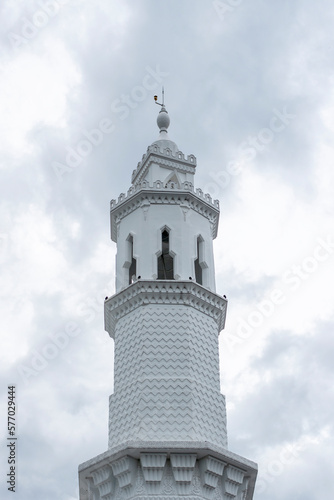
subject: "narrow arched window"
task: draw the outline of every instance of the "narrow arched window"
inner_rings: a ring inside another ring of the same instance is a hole
[[[161,254],[158,258],[158,279],[174,279],[174,274],[173,257],[170,253],[169,232],[165,229],[162,233],[162,249]]]
[[[195,269],[195,276],[196,282],[202,285],[203,285],[203,270],[202,266],[203,258],[203,246],[204,242],[200,235],[197,239],[197,257],[194,263]]]
[[[130,265],[129,268],[128,283],[131,284],[134,282],[136,275],[136,260],[133,255],[133,237],[132,235],[127,239],[128,243],[129,261]]]

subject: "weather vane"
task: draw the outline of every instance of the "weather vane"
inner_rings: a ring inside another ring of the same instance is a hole
[[[157,95],[154,95],[154,99],[156,103],[157,104],[161,106],[162,107],[164,107],[164,87],[162,87],[162,103],[160,103],[157,101],[158,97]]]

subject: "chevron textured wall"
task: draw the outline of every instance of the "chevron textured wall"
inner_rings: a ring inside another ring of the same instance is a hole
[[[213,318],[191,307],[183,305],[147,305],[136,309],[118,321],[115,333],[115,374],[114,393],[110,398],[109,441],[110,448],[128,440],[171,441],[208,441],[227,448],[225,398],[220,392],[218,338],[217,324]]]

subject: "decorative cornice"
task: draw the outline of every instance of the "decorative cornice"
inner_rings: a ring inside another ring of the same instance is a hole
[[[225,449],[219,449],[209,443],[160,443],[128,442],[118,449],[112,449],[79,466],[79,478],[81,491],[88,490],[86,485],[93,479],[99,490],[98,500],[110,500],[118,498],[129,499],[133,498],[152,499],[162,498],[177,500],[181,495],[189,499],[207,499],[252,500],[257,472],[256,464]],[[82,496],[88,500],[92,498]]]
[[[180,184],[180,188],[165,188],[162,180],[156,180],[152,185],[146,180],[144,180],[134,186],[132,186],[128,189],[127,194],[123,193],[120,194],[117,201],[113,198],[110,202],[110,211],[112,211],[127,201],[137,193],[143,191],[150,191],[154,192],[159,191],[159,193],[162,191],[168,193],[175,193],[184,192],[184,191],[196,194],[196,196],[204,201],[211,206],[219,210],[219,200],[212,200],[210,193],[204,193],[199,187],[195,190],[193,185],[190,181],[186,181]]]
[[[149,304],[162,304],[190,306],[203,313],[208,315],[216,321],[219,333],[224,328],[226,315],[227,299],[224,298],[196,283],[192,281],[162,280],[139,280],[105,301],[104,311],[105,323],[105,329],[113,339],[115,334],[115,328],[118,320],[137,308]]]
[[[189,155],[185,159],[185,155],[180,151],[173,153],[170,148],[160,149],[157,144],[155,144],[148,147],[146,153],[143,155],[142,160],[138,163],[137,167],[132,174],[132,183],[139,182],[145,174],[151,163],[156,163],[162,166],[165,166],[189,173],[194,173],[196,165],[196,158],[193,154]]]
[[[117,478],[120,489],[126,489],[130,487],[133,483],[137,465],[136,461],[133,457],[125,456],[111,463],[111,465],[115,478]]]
[[[190,488],[193,477],[197,456],[196,454],[186,453],[180,454],[170,454],[170,460],[173,474],[177,487],[177,492],[182,495],[189,493]]]
[[[160,483],[162,479],[164,469],[167,457],[167,453],[141,453],[140,458],[141,466],[146,483]]]
[[[110,206],[111,230],[111,237],[112,241],[117,242],[117,228],[122,219],[144,205],[179,205],[182,209],[186,206],[200,214],[208,219],[212,226],[212,235],[213,239],[217,236],[219,217],[219,200],[212,200],[211,194],[205,194],[200,188],[194,189],[192,183],[188,182],[182,183],[180,189],[165,188],[162,181],[155,181],[151,187],[147,181],[142,181],[139,185],[130,187],[126,195],[122,192],[117,201],[111,199]]]
[[[223,478],[225,490],[225,494],[228,498],[232,500],[236,499],[238,494],[240,491],[240,487],[244,481],[245,473],[241,469],[231,466],[230,466],[225,469]]]
[[[199,461],[202,482],[204,487],[209,493],[217,487],[218,481],[221,476],[222,476],[226,463],[216,459],[211,456],[206,456]]]
[[[106,465],[93,472],[91,476],[95,487],[97,487],[99,491],[100,498],[104,500],[109,500],[109,498],[112,498],[112,494],[114,490],[114,485],[112,479],[112,468],[108,465]]]

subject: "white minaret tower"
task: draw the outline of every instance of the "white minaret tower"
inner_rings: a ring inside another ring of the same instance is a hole
[[[160,132],[158,139],[150,145],[132,175],[132,184],[128,192],[111,201],[111,238],[117,245],[116,272],[116,294],[105,301],[105,329],[115,342],[114,394],[110,395],[109,450],[79,466],[80,500],[173,499],[184,498],[195,499],[252,500],[257,471],[256,464],[229,451],[227,445],[225,398],[220,392],[218,334],[224,328],[227,299],[216,294],[212,240],[218,235],[219,203],[200,189],[194,189],[196,159],[192,154],[186,157],[168,137],[169,117],[163,101],[157,122]]]

